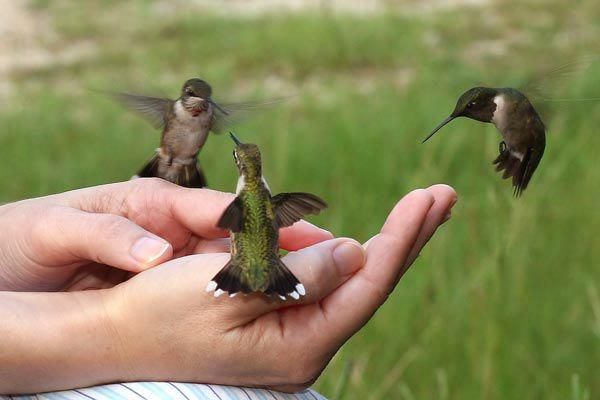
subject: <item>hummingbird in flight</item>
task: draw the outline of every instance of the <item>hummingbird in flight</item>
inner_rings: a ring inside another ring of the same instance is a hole
[[[424,143],[446,124],[458,117],[465,117],[487,123],[493,123],[504,139],[499,144],[499,154],[493,162],[496,166],[496,171],[504,171],[502,177],[504,179],[511,177],[515,196],[519,197],[527,187],[544,153],[546,142],[545,134],[546,128],[538,113],[526,96],[518,90],[513,88],[498,88],[474,87],[463,93],[457,101],[454,111],[431,132],[423,141]]]
[[[174,100],[166,98],[152,97],[126,93],[114,93],[115,97],[127,106],[148,119],[155,128],[163,130],[160,145],[152,159],[132,178],[143,177],[159,177],[182,186],[197,188],[205,187],[207,183],[203,172],[198,163],[198,155],[206,141],[209,131],[218,131],[218,125],[230,113],[212,99],[212,87],[205,81],[197,78],[193,78],[186,81],[182,87],[180,97]]]
[[[241,142],[230,132],[231,137],[236,144],[233,154],[239,173],[235,200],[225,209],[216,226],[231,231],[231,259],[214,277],[205,288],[207,292],[214,291],[215,298],[226,292],[232,297],[239,293],[263,292],[267,295],[277,295],[284,301],[287,295],[295,300],[306,294],[306,290],[296,277],[285,265],[280,258],[278,240],[280,228],[290,226],[308,214],[317,214],[328,206],[317,196],[307,193],[281,193],[272,197],[270,189],[262,173],[261,154],[257,145]]]

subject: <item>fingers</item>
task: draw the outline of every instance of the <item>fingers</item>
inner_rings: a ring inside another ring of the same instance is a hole
[[[328,231],[318,227],[304,220],[300,220],[291,226],[280,230],[280,245],[284,250],[294,251],[328,240],[333,239],[333,235]]]
[[[173,250],[170,244],[163,239],[147,231],[125,218],[115,215],[90,213],[68,207],[56,207],[47,209],[46,215],[32,232],[32,250],[45,264],[66,265],[86,260],[108,265],[129,271],[136,272],[161,263],[171,258]]]
[[[209,253],[230,253],[230,248],[231,242],[230,238],[216,238],[218,239],[205,240],[201,240],[197,242],[197,243],[190,252],[183,252],[186,253],[198,254]]]
[[[435,199],[432,193],[427,190],[420,189],[410,193],[401,200],[394,208],[388,217],[380,233],[370,240],[366,249],[366,262],[364,266],[339,288],[321,302],[321,306],[324,316],[323,320],[328,322],[326,329],[330,330],[329,338],[338,341],[343,341],[364,325],[376,310],[385,300],[402,273],[408,256],[416,242],[419,234],[426,222],[428,214],[434,203]]]
[[[230,233],[217,227],[217,222],[226,208],[234,198],[233,194],[206,189],[194,189],[184,188],[158,178],[142,178],[136,180],[74,191],[65,194],[69,200],[68,204],[80,208],[85,211],[106,213],[118,215],[128,218],[140,226],[166,239],[178,250],[188,244],[190,233],[209,239],[227,237]],[[304,221],[300,221],[292,226],[281,230],[281,246],[288,250],[295,250],[332,238],[330,233]]]
[[[418,256],[422,249],[432,236],[440,225],[447,221],[450,217],[450,211],[457,200],[457,195],[453,188],[447,185],[440,184],[432,186],[427,189],[435,197],[435,203],[430,209],[427,215],[426,220],[413,247],[405,264],[404,270],[409,268]]]
[[[65,194],[69,200],[68,204],[86,211],[113,214],[125,217],[148,230],[160,235],[175,245],[188,240],[190,232],[205,238],[215,238],[227,236],[227,232],[216,227],[217,222],[224,210],[234,198],[233,194],[226,193],[205,189],[191,189],[178,186],[159,178],[141,178],[135,180],[74,191]]]
[[[326,296],[352,276],[365,263],[365,251],[357,241],[347,238],[338,238],[311,246],[299,251],[290,253],[282,259],[286,265],[303,284],[307,294],[301,298],[301,303],[313,303]]]

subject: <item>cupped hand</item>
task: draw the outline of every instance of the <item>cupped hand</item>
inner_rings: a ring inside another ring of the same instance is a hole
[[[205,189],[189,189],[180,187],[160,179],[151,178],[87,188],[50,196],[17,202],[0,207],[0,244],[0,290],[23,291],[48,291],[77,290],[111,287],[129,278],[134,274],[174,258],[191,254],[220,251],[228,245],[227,232],[216,228],[216,222],[225,208],[233,200],[233,195]],[[280,237],[281,246],[288,250],[294,250],[332,238],[332,234],[301,220],[293,226],[282,230]]]
[[[384,301],[438,227],[448,219],[450,210],[456,199],[454,189],[444,185],[436,185],[424,190],[416,190],[404,197],[392,210],[380,232],[363,245],[351,239],[341,238],[327,240],[288,254],[282,259],[306,287],[307,295],[298,301],[272,299],[258,294],[214,297],[212,293],[205,292],[206,285],[230,258],[228,253],[203,254],[180,258],[139,274],[123,284],[104,292],[107,314],[121,345],[116,349],[122,368],[115,372],[122,380],[162,380],[189,381],[265,387],[286,391],[298,390],[310,386],[342,344],[365,324]],[[213,242],[215,251],[222,245]]]

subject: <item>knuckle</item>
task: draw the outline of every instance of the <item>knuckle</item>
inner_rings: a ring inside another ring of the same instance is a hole
[[[52,205],[41,207],[31,207],[26,214],[28,228],[25,234],[26,240],[24,241],[30,245],[28,247],[38,254],[44,253],[54,250],[62,249],[68,241],[69,233],[69,223],[65,223],[65,220],[73,218],[72,211],[69,207]]]
[[[120,216],[107,214],[102,214],[100,218],[99,228],[102,230],[102,234],[107,234],[111,236],[111,237],[118,236],[129,228],[130,224],[126,218]]]
[[[144,221],[147,215],[156,211],[160,211],[162,207],[165,207],[170,194],[174,191],[178,191],[183,188],[160,178],[140,178],[130,181],[133,185],[125,197],[125,202],[127,203],[126,210],[123,214],[131,218],[135,221],[139,220]]]
[[[55,231],[60,225],[58,222],[63,211],[61,208],[54,206],[49,207],[45,208],[43,212],[36,208],[29,210],[28,216],[31,222],[30,229],[31,240],[35,243],[46,243],[50,237],[55,236],[50,234]]]
[[[306,351],[308,349],[303,349],[299,358],[293,362],[288,362],[286,366],[284,367],[289,379],[289,384],[302,390],[308,387],[315,382],[323,368],[322,363],[311,353],[316,350]]]
[[[176,185],[164,179],[154,177],[150,178],[141,178],[135,180],[138,190],[148,191],[152,192],[154,191],[167,190],[171,188],[177,187]]]
[[[375,281],[367,275],[362,275],[364,276],[360,276],[365,292],[377,300],[379,304],[383,304],[387,299],[395,287],[394,281],[383,284],[379,282]]]

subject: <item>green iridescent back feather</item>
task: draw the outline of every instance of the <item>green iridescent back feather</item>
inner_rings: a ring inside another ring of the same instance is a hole
[[[244,266],[241,278],[246,282],[252,291],[265,291],[269,284],[269,276],[272,270],[279,265],[278,229],[275,225],[273,207],[271,203],[270,194],[260,178],[254,178],[247,181],[244,188],[238,195],[244,206],[244,221],[241,232],[232,232],[232,262],[240,264]]]

